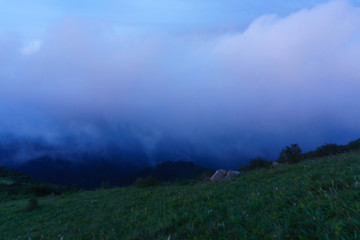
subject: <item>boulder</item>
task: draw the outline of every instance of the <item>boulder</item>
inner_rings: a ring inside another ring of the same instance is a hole
[[[240,173],[238,171],[234,171],[231,170],[227,171],[227,173],[224,179],[225,180],[229,180],[237,177]]]
[[[227,171],[222,169],[217,170],[211,177],[210,180],[211,182],[218,181],[222,181],[225,177],[227,173]]]
[[[232,179],[236,177],[240,174],[239,172],[230,170],[228,171],[221,169],[219,169],[214,173],[210,179],[211,182],[218,181],[228,180]]]

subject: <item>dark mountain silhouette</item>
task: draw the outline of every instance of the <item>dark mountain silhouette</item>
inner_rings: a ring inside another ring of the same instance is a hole
[[[172,181],[178,179],[188,179],[193,177],[204,171],[204,168],[199,167],[192,163],[183,161],[191,161],[194,159],[203,159],[196,155],[194,150],[188,142],[184,141],[177,141],[168,137],[158,142],[154,155],[150,156],[136,143],[129,144],[125,146],[112,143],[107,143],[99,147],[96,145],[84,145],[79,146],[76,140],[70,138],[65,140],[60,144],[55,145],[40,139],[21,139],[9,136],[9,137],[0,141],[0,166],[28,174],[40,181],[49,183],[69,186],[78,185],[83,188],[89,189],[98,187],[105,183],[111,186],[124,186],[129,185],[134,181],[134,177],[143,177],[149,174],[155,175],[162,181]],[[165,162],[153,168],[148,168],[142,171],[141,170],[153,164]],[[173,163],[167,162],[169,159],[181,162]]]
[[[197,165],[192,162],[186,161],[179,161],[175,162],[167,161],[153,167],[149,167],[143,170],[137,174],[133,177],[134,179],[139,178],[145,178],[149,176],[154,176],[160,181],[166,182],[170,182],[178,180],[193,179],[201,175],[204,172],[209,170]]]
[[[8,170],[0,167],[0,179],[4,181],[4,179],[8,181],[9,181],[8,185],[18,182],[30,184],[34,183],[38,183],[38,181],[37,181],[30,176],[26,174],[18,172],[19,171]],[[1,185],[1,181],[0,183]]]
[[[108,144],[99,149],[95,146],[79,147],[70,139],[58,145],[54,145],[40,139],[18,139],[10,136],[9,138],[0,140],[0,166],[27,174],[40,181],[49,183],[69,186],[76,185],[87,189],[99,187],[104,181],[113,186],[122,186],[131,184],[130,177],[148,165],[148,161],[147,157],[141,149],[135,144],[123,150],[114,144]]]
[[[17,196],[23,195],[27,195],[44,196],[52,194],[59,195],[66,192],[71,192],[79,190],[75,187],[68,187],[64,186],[45,183],[37,180],[26,174],[16,171],[12,170],[8,170],[0,167],[0,193],[5,193],[4,198],[7,199],[12,199]]]
[[[113,186],[123,186],[131,184],[130,178],[129,177],[137,172],[141,169],[139,166],[126,163],[117,163],[100,159],[76,162],[58,158],[54,159],[48,156],[36,158],[19,165],[15,165],[12,169],[32,176],[36,179],[48,183],[65,185],[67,186],[78,185],[83,188],[90,189],[98,187],[103,183],[106,182]]]

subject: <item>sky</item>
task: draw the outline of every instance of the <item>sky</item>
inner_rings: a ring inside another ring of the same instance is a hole
[[[79,145],[99,147],[115,143],[123,150],[137,143],[147,155],[151,164],[157,163],[156,151],[168,141],[174,152],[186,152],[184,145],[188,146],[200,156],[206,156],[218,166],[230,166],[241,165],[253,157],[259,156],[275,160],[284,146],[296,143],[306,152],[326,143],[343,144],[360,137],[360,109],[356,106],[360,99],[360,0],[312,1],[277,0],[245,1],[186,0],[150,1],[90,1],[0,0],[0,138],[9,134],[22,138],[41,138],[59,146],[67,135],[77,139]]]

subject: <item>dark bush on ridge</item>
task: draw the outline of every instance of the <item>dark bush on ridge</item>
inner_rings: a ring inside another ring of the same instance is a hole
[[[317,148],[316,153],[317,151],[317,156],[320,157],[329,156],[339,154],[345,152],[345,150],[343,146],[335,144],[324,144],[324,145]]]
[[[270,161],[268,161],[260,157],[252,159],[250,161],[249,167],[252,169],[258,168],[262,168],[266,167],[271,166],[272,162]]]
[[[343,150],[347,152],[360,150],[360,139],[357,139],[357,140],[349,142],[349,143],[342,147],[345,149]]]
[[[281,152],[278,161],[280,163],[296,163],[300,161],[301,157],[301,150],[298,144],[291,144],[291,146],[286,146]]]
[[[26,191],[27,194],[32,194],[36,196],[45,196],[53,194],[55,195],[59,195],[65,192],[66,192],[67,189],[64,187],[60,187],[51,185],[47,185],[46,184],[42,185],[35,185],[27,188]]]
[[[345,145],[329,144],[325,143],[324,145],[317,148],[316,150],[307,152],[307,153],[302,154],[302,158],[305,159],[309,159],[322,157],[331,156],[348,152],[355,151],[359,151],[360,149],[360,139],[357,140],[353,141],[352,141]]]
[[[255,158],[251,159],[248,165],[243,166],[239,168],[239,171],[246,171],[255,169],[268,167],[272,165],[272,162],[270,161],[268,161],[260,157]]]
[[[136,179],[136,181],[134,183],[135,186],[141,188],[143,188],[155,186],[159,184],[159,182],[157,178],[153,176],[152,177],[151,175],[146,178],[145,179],[141,178]]]

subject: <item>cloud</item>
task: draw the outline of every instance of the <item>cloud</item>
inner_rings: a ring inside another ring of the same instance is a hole
[[[29,55],[34,53],[38,51],[40,49],[42,42],[39,40],[33,40],[29,42],[24,46],[24,47],[20,49],[20,52],[25,55]]]
[[[360,71],[356,64],[360,62],[360,9],[345,1],[334,1],[309,9],[302,10],[285,17],[267,15],[257,19],[243,32],[232,31],[224,34],[163,34],[159,33],[133,34],[129,31],[115,31],[112,24],[97,24],[79,19],[66,19],[51,28],[46,38],[23,47],[21,37],[0,37],[0,76],[0,111],[2,131],[31,136],[42,135],[53,138],[68,134],[109,142],[119,140],[125,133],[140,142],[150,158],[154,158],[157,142],[169,138],[184,139],[192,145],[197,153],[213,157],[220,164],[237,164],[257,155],[274,158],[283,146],[296,142],[308,150],[325,142],[345,142],[360,136],[360,128],[357,124],[360,114],[356,104],[359,100]]]

